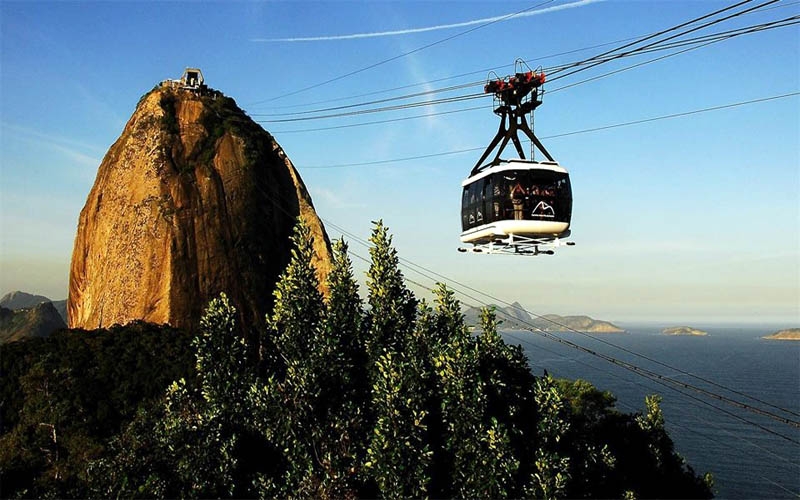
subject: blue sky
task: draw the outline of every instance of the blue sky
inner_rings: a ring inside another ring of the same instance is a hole
[[[587,314],[609,320],[718,321],[800,324],[800,100],[796,96],[689,116],[543,140],[551,153],[571,172],[575,200],[572,224],[574,245],[551,256],[532,258],[459,254],[460,186],[480,151],[388,164],[334,168],[321,167],[484,147],[498,128],[490,99],[355,117],[288,123],[264,123],[297,166],[332,237],[340,236],[332,224],[366,239],[374,219],[382,218],[391,228],[401,257],[505,301],[519,301],[534,313]],[[269,114],[303,111],[483,80],[489,67],[507,75],[516,57],[544,67],[585,59],[620,44],[585,48],[655,32],[734,3],[713,1],[552,1],[548,3],[456,1],[424,2],[0,2],[0,293],[19,289],[64,299],[77,220],[105,151],[120,134],[139,97],[164,78],[178,78],[186,65],[202,68],[208,84],[232,97],[257,121]],[[735,38],[557,92],[556,88],[638,63],[665,53],[622,59],[550,84],[536,116],[536,133],[543,137],[800,91],[800,30],[793,26]],[[800,14],[800,3],[784,0],[768,9],[734,19],[696,34],[717,32]],[[309,91],[286,95],[472,29],[469,33]],[[548,11],[493,23],[443,27],[510,14],[527,9]],[[378,37],[289,42],[263,40],[402,32]],[[405,121],[320,131],[311,129],[420,115]],[[418,86],[348,100],[344,98],[413,84]],[[351,240],[351,250],[365,257],[368,250]],[[429,280],[406,269],[407,277],[427,285]],[[451,94],[481,92],[481,84]],[[435,114],[478,106],[482,109],[447,114]],[[359,274],[365,266],[354,258]],[[430,82],[466,73],[472,75]]]

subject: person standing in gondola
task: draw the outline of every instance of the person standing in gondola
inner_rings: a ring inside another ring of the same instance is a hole
[[[518,181],[511,190],[510,195],[513,207],[514,217],[515,220],[522,220],[524,217],[524,208],[523,206],[526,193],[520,182]]]

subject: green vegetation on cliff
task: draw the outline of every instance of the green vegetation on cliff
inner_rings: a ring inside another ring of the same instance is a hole
[[[160,400],[167,385],[179,377],[193,378],[193,354],[189,348],[191,337],[185,332],[169,327],[138,322],[95,331],[62,330],[46,338],[32,338],[0,346],[0,410],[0,485],[4,499],[13,496],[36,497],[86,497],[91,462],[105,455],[109,440],[134,418],[138,410],[150,407]]]
[[[336,243],[328,297],[323,298],[311,260],[313,252],[307,226],[295,229],[293,257],[274,290],[275,306],[255,343],[244,343],[234,307],[224,295],[210,302],[191,347],[195,370],[179,369],[147,384],[147,390],[125,392],[130,382],[116,370],[140,364],[122,356],[117,369],[106,364],[120,354],[88,349],[105,363],[94,363],[74,333],[54,336],[77,344],[60,352],[72,361],[58,361],[35,349],[2,356],[27,361],[11,363],[15,376],[3,377],[24,388],[21,402],[3,387],[21,411],[2,435],[0,463],[4,496],[143,497],[320,497],[324,498],[383,497],[577,498],[596,497],[711,497],[709,479],[697,476],[673,450],[656,397],[648,397],[644,413],[624,414],[614,408],[614,397],[582,381],[561,381],[533,376],[520,347],[506,345],[498,333],[494,311],[483,310],[480,335],[471,335],[452,291],[439,285],[433,303],[419,300],[407,289],[387,229],[379,223],[373,233],[366,305],[359,296],[345,242]],[[113,425],[95,415],[108,398],[116,411]],[[83,394],[97,381],[106,381],[88,398],[73,398],[72,391]],[[175,353],[153,351],[160,362],[168,365]],[[159,399],[151,399],[153,386],[164,387]],[[110,333],[84,334],[102,342]],[[147,361],[132,373],[151,372]],[[64,376],[63,372],[86,370],[89,374]]]

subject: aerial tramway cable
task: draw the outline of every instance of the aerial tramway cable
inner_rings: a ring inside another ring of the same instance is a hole
[[[298,104],[269,107],[276,110],[298,108],[334,102],[345,101],[412,88],[474,75],[484,75],[493,71],[498,72],[511,65],[502,65],[438,78],[385,89],[376,90],[348,96],[343,96]],[[565,55],[581,52],[614,44],[640,39],[645,35],[635,36],[594,45],[546,55],[529,56],[524,59],[539,61]],[[790,2],[763,8],[756,12],[763,12],[776,9],[789,7],[800,4],[800,1]],[[560,65],[543,68],[546,73],[559,70],[576,63],[567,63]],[[463,85],[478,85],[483,83],[484,79],[470,82]],[[430,91],[421,92],[418,94],[441,92],[440,88]],[[247,106],[255,106],[265,101],[258,101]],[[712,34],[703,37],[716,36]],[[250,116],[259,116],[257,113]],[[660,49],[652,49],[647,51],[656,50]],[[677,44],[682,42],[674,42]]]
[[[800,23],[800,16],[792,16],[787,18],[758,25],[754,25],[686,40],[671,45],[666,48],[675,48],[691,44],[697,44],[678,51],[586,79],[554,89],[548,90],[550,94],[649,64],[715,43],[743,35],[755,33],[766,30],[791,26]],[[477,93],[439,99],[388,106],[384,107],[314,116],[296,116],[292,118],[266,120],[262,119],[255,120],[259,123],[279,123],[304,121],[329,118],[336,118],[391,111],[395,111],[441,104],[446,104],[482,98],[486,95]],[[344,125],[295,130],[277,131],[273,133],[290,133],[309,132],[329,130],[395,122],[418,118],[483,109],[483,106],[473,107],[414,116]],[[665,48],[656,47],[643,50],[641,54],[659,50],[665,50]],[[624,56],[641,55],[638,53],[631,53]],[[293,116],[293,112],[284,116]],[[252,116],[264,116],[259,113]],[[402,96],[395,99],[401,99],[406,96]]]
[[[763,426],[693,396],[685,393],[656,379],[645,377],[652,382],[659,384],[681,395],[725,414],[737,420],[753,426],[761,430],[794,443],[798,443],[797,441]],[[746,443],[792,466],[800,468],[800,466],[788,459],[750,441],[734,434],[712,423],[713,426],[737,439]],[[509,336],[537,350],[543,350],[555,355],[560,356],[557,352],[539,346],[535,346],[528,341],[509,332]],[[370,247],[369,243],[325,220],[331,227],[338,228],[343,235],[347,235],[366,247]],[[624,378],[611,372],[578,360],[575,360],[581,364],[624,380]],[[433,289],[423,284],[404,276],[404,280],[432,293]],[[437,282],[434,278],[416,269],[410,268],[408,264],[400,264],[432,281]],[[370,264],[370,260],[349,249],[348,253],[354,256],[365,263]],[[682,427],[713,441],[720,442],[700,432],[672,422],[672,424]],[[456,290],[460,294],[469,298],[484,306],[487,304],[461,291]],[[633,380],[633,383],[649,390],[653,389]],[[519,320],[504,314],[511,319]]]
[[[732,5],[704,15],[674,26],[642,37],[629,43],[625,44],[621,46],[591,57],[564,69],[568,69],[572,67],[598,59],[616,52],[657,37],[667,33],[693,24],[702,20],[727,11],[733,9],[750,2],[754,0],[744,0]]]
[[[256,103],[270,102],[302,93],[349,77],[413,54],[483,28],[514,17],[521,14],[553,2],[555,0],[546,0],[530,7],[516,12],[503,17],[477,26],[425,45],[414,49],[360,68],[352,71],[306,87]]]
[[[685,382],[675,381],[657,373],[597,352],[556,336],[549,337],[545,332],[530,330],[533,332],[600,358],[659,383],[678,385],[721,401],[744,410],[752,412],[793,427],[800,428],[800,422],[770,412],[746,403],[741,402]],[[797,415],[797,413],[764,401],[737,390],[730,388],[676,367],[609,342],[591,336],[551,319],[529,311],[525,311],[532,316],[578,334],[654,363],[679,373],[699,380],[789,414]],[[457,286],[482,295],[496,302],[507,305],[512,305],[486,293],[447,277],[403,258],[399,258],[400,262],[431,280],[437,281],[424,273],[442,278],[449,286]],[[323,221],[327,224],[352,238],[359,243],[369,247],[369,243],[329,221]],[[484,305],[488,304],[462,291],[458,291],[463,295]],[[777,434],[783,438],[800,445],[800,442],[786,436]],[[424,272],[418,271],[413,268],[421,268]]]
[[[710,107],[637,120],[614,124],[545,136],[541,139],[550,139],[600,131],[686,116],[742,106],[796,96],[800,95],[800,91],[789,93]],[[362,162],[322,165],[301,165],[297,168],[306,169],[319,169],[340,168],[386,164],[407,161],[474,152],[484,149],[482,146],[464,149],[447,151],[390,159],[375,160]]]
[[[772,0],[743,11],[710,22],[671,36],[665,39],[656,41],[643,47],[636,48],[624,53],[614,54],[616,52],[694,23],[740,6],[754,0],[747,0],[652,34],[637,38],[633,41],[609,51],[576,62],[563,65],[553,68],[545,68],[546,72],[554,76],[551,81],[556,80],[607,62],[652,50],[660,44],[684,35],[739,16],[755,12],[781,0]],[[274,115],[267,114],[266,116],[271,116],[308,114],[330,110],[341,109],[348,109],[378,103],[455,90],[469,86],[469,83],[400,96],[343,106]],[[580,65],[584,67],[564,75],[556,75],[560,72]],[[410,103],[415,106],[438,104],[435,100],[428,103]],[[676,43],[690,43],[687,39]],[[308,119],[326,118],[330,116],[309,118]],[[264,114],[254,114],[254,116],[264,116]],[[468,96],[455,96],[459,98]],[[701,39],[713,35],[707,35]]]
[[[800,422],[780,416],[749,404],[738,401],[728,397],[696,386],[692,384],[677,381],[659,374],[650,370],[644,369],[628,362],[622,361],[587,348],[553,335],[549,335],[545,332],[531,329],[532,332],[543,336],[593,355],[624,368],[680,393],[687,397],[691,398],[736,418],[742,420],[763,430],[781,437],[794,443],[800,444],[800,442],[764,427],[754,422],[742,418],[725,410],[684,392],[678,388],[693,390],[707,397],[711,397],[740,408],[747,411],[753,412],[772,419],[796,427],[800,427]],[[671,36],[666,39],[632,50],[627,53],[617,54],[615,56],[604,61],[597,61],[597,56],[595,56],[595,62],[579,70],[586,69],[639,51],[643,51],[651,48],[659,43],[662,43],[682,35],[708,26],[755,10],[774,3],[778,0],[772,0],[741,12],[692,29],[680,34]],[[741,392],[730,389],[720,384],[717,384],[687,372],[682,372],[685,374],[714,385],[725,390],[735,393],[788,413],[795,413],[754,398]],[[651,361],[656,361],[631,351],[625,349],[610,343],[607,344],[609,345]],[[658,362],[656,363],[676,371],[680,372],[682,371],[664,363]],[[747,0],[721,11],[726,11],[753,0]],[[564,78],[579,71],[575,70],[556,78]],[[461,285],[471,290],[476,291],[487,297],[492,296],[463,285]],[[702,17],[705,18],[717,14],[713,13]],[[672,31],[680,28],[673,28],[668,31]],[[581,334],[574,329],[566,328]],[[429,272],[438,275],[437,273],[427,270]],[[689,21],[690,24],[698,21]],[[332,228],[337,226],[331,224]],[[308,89],[301,89],[299,92]],[[265,195],[269,195],[262,190]],[[421,266],[413,265],[425,269]]]
[[[768,1],[745,10],[709,22],[670,36],[664,39],[653,42],[642,47],[638,47],[628,52],[622,52],[614,57],[583,66],[565,74],[557,75],[550,80],[552,81],[557,80],[611,61],[629,54],[643,51],[656,45],[676,38],[708,27],[757,10],[781,0],[768,0]],[[753,0],[744,0],[744,1],[727,8],[719,10],[714,13],[704,16],[664,31],[663,33],[669,32],[681,27],[693,24],[698,21],[739,6]],[[611,53],[645,41],[659,35],[653,35],[637,42],[633,42],[622,47],[614,49]]]

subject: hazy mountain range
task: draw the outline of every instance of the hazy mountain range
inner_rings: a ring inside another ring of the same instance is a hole
[[[494,306],[498,320],[502,321],[500,328],[507,329],[525,329],[536,328],[547,331],[556,332],[577,330],[581,332],[600,333],[623,333],[625,330],[607,321],[597,320],[585,315],[565,316],[550,314],[532,317],[517,301],[510,306]],[[476,307],[466,307],[463,311],[466,323],[471,326],[477,326],[480,322],[481,309]]]
[[[46,297],[19,291],[14,291],[3,296],[0,300],[0,343],[12,342],[23,338],[48,336],[56,330],[66,328],[66,300],[52,301]]]

